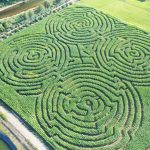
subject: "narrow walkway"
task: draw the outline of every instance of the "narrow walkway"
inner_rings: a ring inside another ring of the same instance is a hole
[[[1,123],[9,130],[10,130],[13,135],[17,137],[16,138],[20,139],[21,144],[25,146],[27,150],[30,148],[34,149],[34,147],[40,150],[48,150],[48,148],[41,142],[40,138],[35,135],[30,131],[28,129],[17,117],[17,116],[5,108],[4,106],[0,105],[0,112],[2,112],[6,117],[8,121],[9,122],[2,121],[1,119],[0,123]],[[28,142],[29,140],[30,142],[30,143]],[[31,142],[32,144],[32,145],[30,144]]]

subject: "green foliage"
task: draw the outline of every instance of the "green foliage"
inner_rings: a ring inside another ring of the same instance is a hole
[[[32,10],[28,12],[28,14],[29,18],[33,18],[34,16],[34,10],[33,12]]]
[[[0,0],[0,7],[10,5],[14,3],[20,1],[18,0]]]
[[[27,20],[29,17],[27,13],[23,13],[21,17],[22,17],[23,20]]]
[[[7,29],[11,27],[12,27],[12,21],[10,20],[6,20],[2,23],[4,28]]]
[[[49,8],[51,5],[51,3],[49,1],[45,0],[44,2],[44,6],[45,8]]]
[[[53,3],[55,5],[59,4],[61,1],[62,0],[54,0]]]
[[[141,149],[145,149],[145,144],[149,144],[150,127],[148,125],[149,121],[148,117],[150,102],[145,100],[150,98],[149,90],[150,82],[150,36],[145,32],[136,28],[123,23],[116,19],[92,8],[86,7],[70,7],[50,17],[6,40],[0,47],[2,54],[0,57],[0,98],[14,110],[29,124],[33,127],[36,131],[49,145],[55,149],[71,149],[75,150],[88,149],[114,150],[119,149],[124,149],[130,144],[134,148],[139,144]],[[134,142],[142,136],[148,135],[147,139],[144,144],[141,140]],[[140,132],[144,129],[144,133]],[[145,87],[148,87],[146,92]]]
[[[42,5],[38,6],[35,12],[38,13],[39,13],[44,11],[44,7],[45,6]]]
[[[5,28],[4,28],[3,24],[0,24],[0,32],[3,32]]]
[[[141,2],[137,0],[81,0],[75,5],[83,6],[92,7],[96,9],[100,10],[104,12],[122,20],[130,24],[138,27],[148,32],[150,32],[150,1],[148,0],[144,2]]]

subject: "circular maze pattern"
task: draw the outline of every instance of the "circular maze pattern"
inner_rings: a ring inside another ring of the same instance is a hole
[[[110,72],[112,71],[114,75],[126,80],[130,81],[134,83],[134,85],[150,85],[150,37],[145,34],[141,32],[133,31],[135,32],[128,32],[131,30],[125,32],[125,30],[119,33],[119,29],[118,32],[113,31],[109,34],[108,38],[101,38],[96,46],[96,57],[97,63],[101,69],[102,65],[104,69],[109,71]]]
[[[67,61],[69,57],[69,53],[68,49],[65,45],[54,40],[50,37],[46,35],[42,34],[37,34],[33,35],[25,35],[21,37],[18,37],[14,39],[8,43],[6,49],[9,49],[2,56],[3,58],[1,62],[3,66],[0,71],[1,75],[1,79],[10,85],[15,86],[19,94],[26,95],[36,95],[41,93],[43,87],[42,87],[46,80],[51,79],[53,80],[57,78],[58,75],[57,70],[59,70],[67,65]]]
[[[132,137],[140,126],[141,122],[142,114],[142,108],[141,99],[137,91],[130,82],[118,80],[117,78],[115,83],[113,78],[105,73],[100,72],[99,70],[86,65],[76,65],[70,67],[62,73],[62,77],[59,82],[46,88],[42,95],[37,98],[36,107],[36,114],[38,122],[44,131],[51,140],[51,142],[56,149],[90,149],[119,149],[124,147],[132,138]]]
[[[150,36],[143,31],[125,24],[103,13],[87,7],[70,7],[61,12],[54,15],[46,22],[45,28],[46,34],[33,34],[24,35],[15,38],[2,47],[6,51],[0,55],[0,78],[9,85],[13,86],[18,93],[22,95],[32,95],[36,96],[36,100],[35,113],[38,124],[34,126],[38,133],[42,135],[45,140],[56,149],[66,149],[77,150],[84,149],[88,150],[91,149],[110,150],[123,149],[132,139],[142,123],[143,117],[143,110],[142,101],[136,86],[150,86]]]
[[[115,25],[115,21],[114,19],[103,14],[98,12],[94,9],[86,7],[76,7],[74,8],[68,8],[64,11],[58,14],[53,16],[53,18],[50,18],[46,24],[45,28],[47,33],[55,35],[55,38],[60,39],[58,40],[69,44],[87,44],[94,43],[103,33],[111,31],[115,26],[117,23]]]

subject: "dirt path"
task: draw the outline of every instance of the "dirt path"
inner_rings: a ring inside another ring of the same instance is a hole
[[[14,129],[10,132],[14,132],[12,133],[17,136],[18,139],[19,137],[21,144],[23,144],[25,146],[32,147],[32,145],[38,149],[41,150],[48,150],[48,148],[42,143],[40,139],[31,132],[28,129],[15,115],[4,107],[5,106],[0,105],[0,112],[2,112],[6,117],[8,121],[8,123],[4,123],[3,121],[3,125],[8,129]],[[29,140],[32,144],[31,146],[28,142]]]
[[[16,4],[7,5],[9,6],[0,7],[0,12],[4,10],[14,6],[19,4],[23,2],[23,0],[21,1],[14,3]]]
[[[14,15],[18,14],[24,11],[34,8],[38,6],[44,2],[44,0],[29,0],[25,2],[23,2],[23,1],[12,5],[8,7],[5,8],[7,9],[2,9],[1,7],[0,11],[0,19],[13,16]]]

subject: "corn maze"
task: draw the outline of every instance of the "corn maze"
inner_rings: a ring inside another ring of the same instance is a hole
[[[38,34],[34,35],[27,35],[13,39],[8,45],[9,52],[7,51],[3,58],[2,63],[3,61],[3,68],[1,72],[2,76],[2,80],[11,85],[16,87],[16,91],[17,90],[19,94],[26,95],[37,95],[41,93],[42,91],[42,87],[44,83],[45,80],[50,79],[56,79],[57,75],[57,69],[58,67],[61,71],[61,68],[66,66],[67,65],[67,61],[68,55],[67,48],[64,44],[60,44],[57,42],[52,42],[51,38],[46,35],[42,34]]]
[[[37,122],[41,129],[36,132],[42,135],[45,140],[55,149],[81,150],[82,149],[95,149],[108,150],[125,149],[127,145],[135,137],[137,132],[142,125],[143,117],[143,105],[141,96],[137,88],[139,86],[150,86],[150,35],[141,30],[121,22],[116,19],[96,10],[92,8],[79,7],[71,7],[64,10],[51,16],[45,24],[45,33],[26,34],[15,38],[7,42],[4,47],[5,51],[0,58],[2,66],[0,68],[0,79],[15,89],[16,93],[25,97],[32,96],[36,99],[35,108],[35,114]]]

